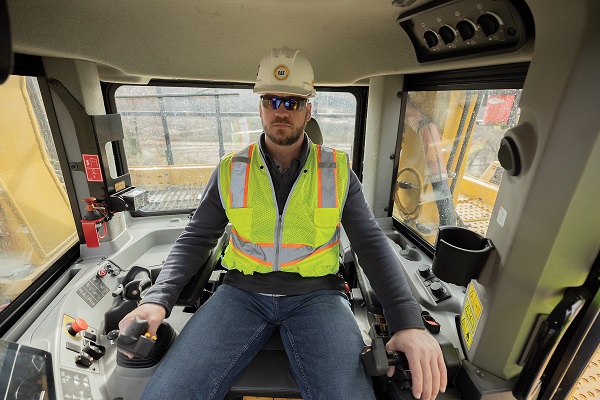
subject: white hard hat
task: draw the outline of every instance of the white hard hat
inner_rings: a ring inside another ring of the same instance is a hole
[[[305,97],[316,97],[316,92],[314,86],[314,75],[312,67],[308,59],[296,49],[291,49],[287,47],[275,48],[261,60],[257,74],[257,78],[254,88],[254,93],[263,94],[275,93],[290,94]]]

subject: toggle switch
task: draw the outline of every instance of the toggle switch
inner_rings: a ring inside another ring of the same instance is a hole
[[[83,333],[84,338],[85,338],[92,342],[96,342],[97,340],[97,336],[91,332],[85,331]]]
[[[97,360],[101,358],[105,355],[106,351],[105,352],[105,347],[98,344],[96,343],[90,342],[84,347],[83,352],[88,354],[92,357],[90,358]]]
[[[431,316],[429,312],[425,311],[424,310],[421,314],[422,319],[425,327],[430,333],[435,334],[439,333],[441,327],[439,323]]]
[[[82,351],[76,356],[75,357],[75,362],[76,364],[86,368],[90,366],[91,365],[93,361],[93,357],[92,357],[88,354]]]

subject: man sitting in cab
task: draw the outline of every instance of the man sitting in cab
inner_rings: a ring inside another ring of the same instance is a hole
[[[304,131],[311,114],[310,98],[315,97],[313,68],[307,58],[298,50],[285,47],[272,50],[260,63],[254,90],[260,97],[259,111],[264,131],[258,142],[224,157],[210,178],[201,203],[171,251],[155,283],[149,290],[139,307],[127,315],[118,325],[123,332],[135,317],[148,321],[151,336],[170,313],[181,290],[196,272],[230,222],[231,234],[222,262],[228,270],[223,283],[189,320],[146,387],[142,399],[222,399],[275,330],[279,331],[297,384],[304,399],[375,399],[371,380],[365,373],[360,356],[364,343],[346,293],[343,279],[338,276],[341,223],[385,311],[388,327],[393,334],[386,349],[405,352],[412,376],[412,391],[415,398],[432,399],[446,387],[446,370],[441,350],[436,340],[424,330],[418,306],[410,291],[397,258],[367,205],[358,179],[349,166],[348,156],[343,152],[312,143]]]

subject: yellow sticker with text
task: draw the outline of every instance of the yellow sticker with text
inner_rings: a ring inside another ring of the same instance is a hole
[[[470,285],[468,295],[471,305],[476,316],[479,321],[480,318],[483,310],[482,306],[481,301],[480,301],[476,291],[474,285]]]
[[[125,189],[126,186],[124,181],[120,181],[115,183],[115,191],[117,191],[117,192],[122,190]]]
[[[463,305],[463,309],[461,315],[461,330],[467,349],[471,348],[476,330],[483,311],[483,307],[476,290],[472,282],[468,287],[468,291]]]

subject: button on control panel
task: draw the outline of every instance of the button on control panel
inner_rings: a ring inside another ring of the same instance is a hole
[[[421,280],[425,287],[432,295],[436,303],[441,302],[452,297],[449,291],[445,286],[443,282],[438,279],[433,273],[430,266],[427,264],[421,264],[417,269],[418,274]]]

